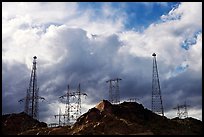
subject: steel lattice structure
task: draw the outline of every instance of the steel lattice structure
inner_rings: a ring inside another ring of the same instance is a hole
[[[180,119],[185,118],[189,117],[188,116],[188,112],[187,107],[191,106],[189,105],[187,105],[186,102],[182,105],[176,105],[178,106],[172,109],[177,109],[178,111],[177,110],[177,115]]]
[[[152,54],[153,58],[153,66],[152,81],[152,111],[160,115],[164,116],[164,111],[162,102],[162,98],[160,86],[159,77],[157,66],[156,58],[156,54],[154,53]]]
[[[59,114],[57,115],[54,115],[56,119],[57,116],[59,117],[58,122],[58,126],[62,126],[64,124],[61,119],[61,116],[64,116],[61,111],[61,107],[59,110]]]
[[[108,83],[109,83],[109,101],[114,104],[120,103],[120,98],[119,85],[119,81],[123,79],[120,78],[114,78],[116,79],[111,79],[105,82]]]
[[[70,92],[69,86],[68,84],[68,89],[66,94],[62,96],[58,97],[61,99],[65,99],[65,113],[63,114],[54,115],[56,116],[54,117],[59,116],[59,119],[62,115],[64,118],[64,123],[60,125],[71,125],[71,120],[76,120],[81,114],[81,96],[87,96],[87,94],[86,93],[82,93],[81,90],[80,83],[76,92]],[[71,102],[70,99],[73,98],[74,102]]]
[[[37,64],[36,60],[37,58],[36,56],[32,57],[34,58],[33,63],[31,74],[29,85],[29,89],[28,87],[26,94],[26,97],[18,101],[21,102],[25,100],[25,105],[24,112],[31,116],[32,118],[37,119],[39,118],[38,105],[38,101],[39,99],[44,100],[45,100],[44,98],[39,96],[39,89],[37,83],[37,75],[36,71],[37,69],[36,64]]]

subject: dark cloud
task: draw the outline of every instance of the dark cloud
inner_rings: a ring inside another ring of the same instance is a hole
[[[2,78],[3,76],[2,85],[2,113],[7,113],[18,112],[22,110],[21,108],[20,110],[20,104],[17,102],[24,97],[25,97],[25,92],[28,87],[27,87],[28,81],[25,79],[29,78],[29,75],[27,75],[27,72],[29,72],[25,64],[22,64],[18,62],[14,62],[13,64],[6,64],[8,63],[3,61],[2,64]],[[27,83],[27,84],[23,84],[23,83]]]
[[[190,76],[189,75],[189,71],[187,71],[177,76],[161,82],[162,86],[162,92],[164,100],[164,104],[167,111],[171,109],[178,104],[184,104],[185,100],[187,104],[188,104],[192,107],[194,107],[201,108],[202,106],[202,82],[201,78],[193,78]]]

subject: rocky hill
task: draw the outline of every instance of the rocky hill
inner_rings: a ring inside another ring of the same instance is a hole
[[[34,119],[30,116],[23,112],[16,114],[15,113],[11,114],[7,114],[2,116],[2,133],[5,135],[15,135],[21,132],[27,131],[27,130],[31,129],[35,129],[41,127],[47,127],[47,124],[43,122],[39,122],[38,120]]]
[[[113,105],[104,99],[103,101],[99,103],[96,107],[89,110],[88,112],[81,116],[73,126],[74,131],[73,134],[106,134],[110,135],[123,134],[133,134],[137,135],[141,134],[148,135],[187,135],[202,134],[202,122],[198,120],[191,118],[183,119],[185,120],[179,119],[175,119],[171,120],[165,117],[156,114],[149,110],[144,108],[142,105],[135,102],[124,102],[118,105]]]
[[[106,100],[102,100],[104,101],[99,102],[95,107],[90,109],[85,113],[78,118],[74,125],[70,126],[50,128],[43,127],[29,130],[19,133],[21,135],[125,135],[166,135],[202,135],[202,121],[193,118],[179,119],[178,118],[170,119],[160,116],[145,108],[142,105],[135,102],[124,102],[120,104],[112,104]]]

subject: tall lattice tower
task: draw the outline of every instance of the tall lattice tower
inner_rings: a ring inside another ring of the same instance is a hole
[[[157,66],[156,58],[156,54],[154,53],[152,54],[153,58],[153,67],[152,82],[152,111],[160,115],[164,116],[164,112],[163,108],[162,99],[160,86],[159,77]]]
[[[105,82],[108,83],[109,83],[109,100],[110,102],[115,104],[120,103],[120,98],[119,85],[119,81],[123,79],[120,78],[114,78],[116,79],[111,79]]]
[[[69,84],[68,86],[67,93],[65,95],[58,97],[61,99],[65,99],[65,114],[62,114],[63,117],[64,115],[64,125],[70,125],[71,123],[71,121],[70,121],[72,117],[70,117],[74,115],[71,115],[72,109],[74,107],[70,101],[70,98],[73,97],[75,98],[75,94],[71,92],[70,93]],[[60,117],[60,113],[59,115],[56,115]]]
[[[77,98],[76,105],[77,103],[76,110],[76,118],[78,118],[81,114],[81,96],[87,96],[87,94],[86,93],[82,93],[81,91],[80,82],[78,88],[76,92],[74,92],[74,94]]]
[[[36,66],[37,62],[36,61],[37,57],[36,56],[32,57],[34,58],[33,63],[31,74],[29,85],[29,89],[28,87],[26,94],[26,97],[18,101],[21,102],[25,100],[25,105],[24,112],[31,116],[32,118],[37,119],[39,118],[38,107],[39,107],[38,105],[38,101],[39,99],[44,100],[46,100],[42,97],[38,96],[39,92],[39,89],[37,85],[37,75],[36,71],[37,67]]]

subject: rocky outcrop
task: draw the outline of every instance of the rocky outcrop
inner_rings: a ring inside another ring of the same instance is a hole
[[[106,100],[102,100],[102,101],[98,103],[95,107],[97,109],[101,112],[113,113],[112,112],[112,106],[113,106],[110,102]]]

